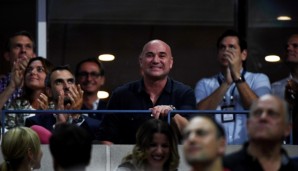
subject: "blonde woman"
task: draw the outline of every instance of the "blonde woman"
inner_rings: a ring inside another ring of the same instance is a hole
[[[15,127],[6,132],[3,137],[2,140],[1,148],[4,160],[4,161],[0,166],[0,171],[28,171],[40,168],[40,162],[43,154],[41,150],[40,143],[38,136],[32,129],[25,127]]]

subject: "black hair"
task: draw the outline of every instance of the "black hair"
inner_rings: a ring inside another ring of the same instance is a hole
[[[89,58],[85,59],[81,61],[76,65],[75,75],[76,77],[80,74],[79,73],[81,65],[87,62],[91,62],[97,64],[98,67],[100,71],[100,75],[103,76],[105,75],[105,70],[103,64],[96,58]]]
[[[241,50],[242,53],[242,51],[247,49],[247,44],[246,40],[243,39],[237,31],[233,30],[227,30],[218,38],[217,42],[216,46],[217,44],[217,49],[219,49],[221,41],[226,37],[231,36],[236,37],[238,38],[238,42]]]
[[[51,76],[54,71],[61,70],[66,70],[70,72],[71,74],[72,72],[69,66],[70,65],[62,65],[64,66],[59,66],[55,67],[51,70],[49,74],[48,73],[45,80],[45,84],[47,87],[51,87]]]
[[[58,124],[55,128],[51,137],[50,138],[50,151],[54,159],[58,165],[64,169],[67,169],[81,167],[83,168],[89,165],[91,156],[92,144],[92,140],[90,134],[84,129],[76,125],[70,124]]]

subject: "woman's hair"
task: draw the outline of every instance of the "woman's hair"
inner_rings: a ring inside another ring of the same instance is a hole
[[[153,140],[153,137],[155,133],[160,133],[166,135],[169,141],[169,151],[170,153],[169,158],[164,165],[163,170],[170,170],[168,171],[176,170],[179,164],[179,160],[180,158],[178,152],[178,148],[177,146],[178,142],[176,134],[173,131],[170,125],[163,121],[156,119],[151,119],[142,124],[141,126],[138,130],[136,136],[136,144],[133,149],[132,154],[131,154],[127,156],[123,159],[123,163],[128,162],[130,162],[138,168],[144,170],[147,164],[147,156],[146,152]]]
[[[27,70],[28,67],[30,67],[31,63],[35,61],[40,61],[42,65],[45,70],[46,75],[48,75],[54,67],[54,65],[48,60],[42,57],[34,57],[36,58],[31,58],[30,61],[29,61],[24,74],[24,78],[25,80],[25,75],[26,75],[28,71]],[[30,96],[34,90],[30,89],[26,84],[24,84],[23,91],[22,99],[25,99],[29,100],[30,103],[34,100],[30,98]],[[44,84],[46,84],[45,81]]]
[[[40,141],[37,134],[31,129],[26,127],[15,127],[6,132],[3,137],[2,140],[1,148],[4,160],[0,167],[0,171],[6,171],[15,170],[19,168],[22,162],[25,158],[27,155],[29,150],[31,150],[32,154],[36,157],[40,152]]]

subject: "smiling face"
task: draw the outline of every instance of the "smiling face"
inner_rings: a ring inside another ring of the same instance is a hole
[[[248,132],[250,139],[254,140],[271,141],[275,141],[279,142],[285,137],[289,135],[290,131],[290,125],[286,119],[287,110],[281,99],[271,95],[266,95],[261,97],[260,97],[258,101],[252,106],[250,116],[247,122],[247,126]]]
[[[162,41],[158,40],[153,40],[146,44],[143,49],[142,53],[139,58],[139,60],[141,71],[144,77],[145,78],[149,78],[155,80],[163,79],[166,78],[170,71],[172,67],[173,63],[173,59],[170,48],[167,44]]]
[[[217,131],[215,126],[209,119],[202,117],[196,117],[191,120],[189,124],[185,129],[183,134],[184,138],[183,144],[184,154],[186,160],[190,165],[194,165],[211,162],[223,155],[225,148],[225,141],[223,137],[218,137],[217,135]]]
[[[154,168],[161,168],[161,170],[168,159],[169,159],[170,153],[169,141],[166,135],[161,133],[154,133],[152,141],[150,145],[146,151],[147,156],[147,160],[149,167]]]
[[[34,89],[44,89],[45,87],[45,82],[46,74],[45,69],[40,60],[36,60],[32,62],[31,62],[29,66],[26,68],[25,79],[25,83],[26,87],[27,87],[33,90]]]
[[[296,35],[292,35],[289,39],[286,46],[286,62],[297,63],[298,63],[298,34],[294,34]]]
[[[93,62],[86,62],[82,64],[80,66],[77,78],[78,83],[79,83],[86,94],[90,94],[97,93],[100,89],[100,87],[104,84],[105,78],[105,77],[101,75],[101,70],[97,64]]]

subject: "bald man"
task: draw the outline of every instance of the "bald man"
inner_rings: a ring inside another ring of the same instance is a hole
[[[287,106],[285,101],[276,96],[270,95],[264,95],[259,98],[251,107],[249,117],[247,121],[247,126],[249,139],[248,143],[245,143],[242,150],[225,157],[224,162],[225,166],[233,171],[239,171],[237,170],[246,171],[252,171],[250,170],[259,171],[274,171],[272,170],[287,171],[298,170],[297,164],[292,161],[288,156],[286,151],[282,147],[282,141],[285,137],[289,135],[291,128],[291,124],[289,118]]]
[[[151,114],[114,114],[106,115],[103,121],[100,135],[102,136],[102,143],[107,144],[115,143],[120,144],[135,144],[135,135],[137,130],[142,123],[151,118],[162,119],[166,121],[166,117],[169,111],[176,109],[185,110],[190,110],[195,109],[195,98],[193,90],[189,87],[168,77],[169,73],[173,66],[174,62],[170,46],[162,40],[152,40],[145,44],[141,53],[138,58],[142,79],[128,83],[115,89],[108,104],[108,109],[119,110],[151,110]],[[174,122],[178,135],[187,122],[186,118],[178,114],[173,116]]]

